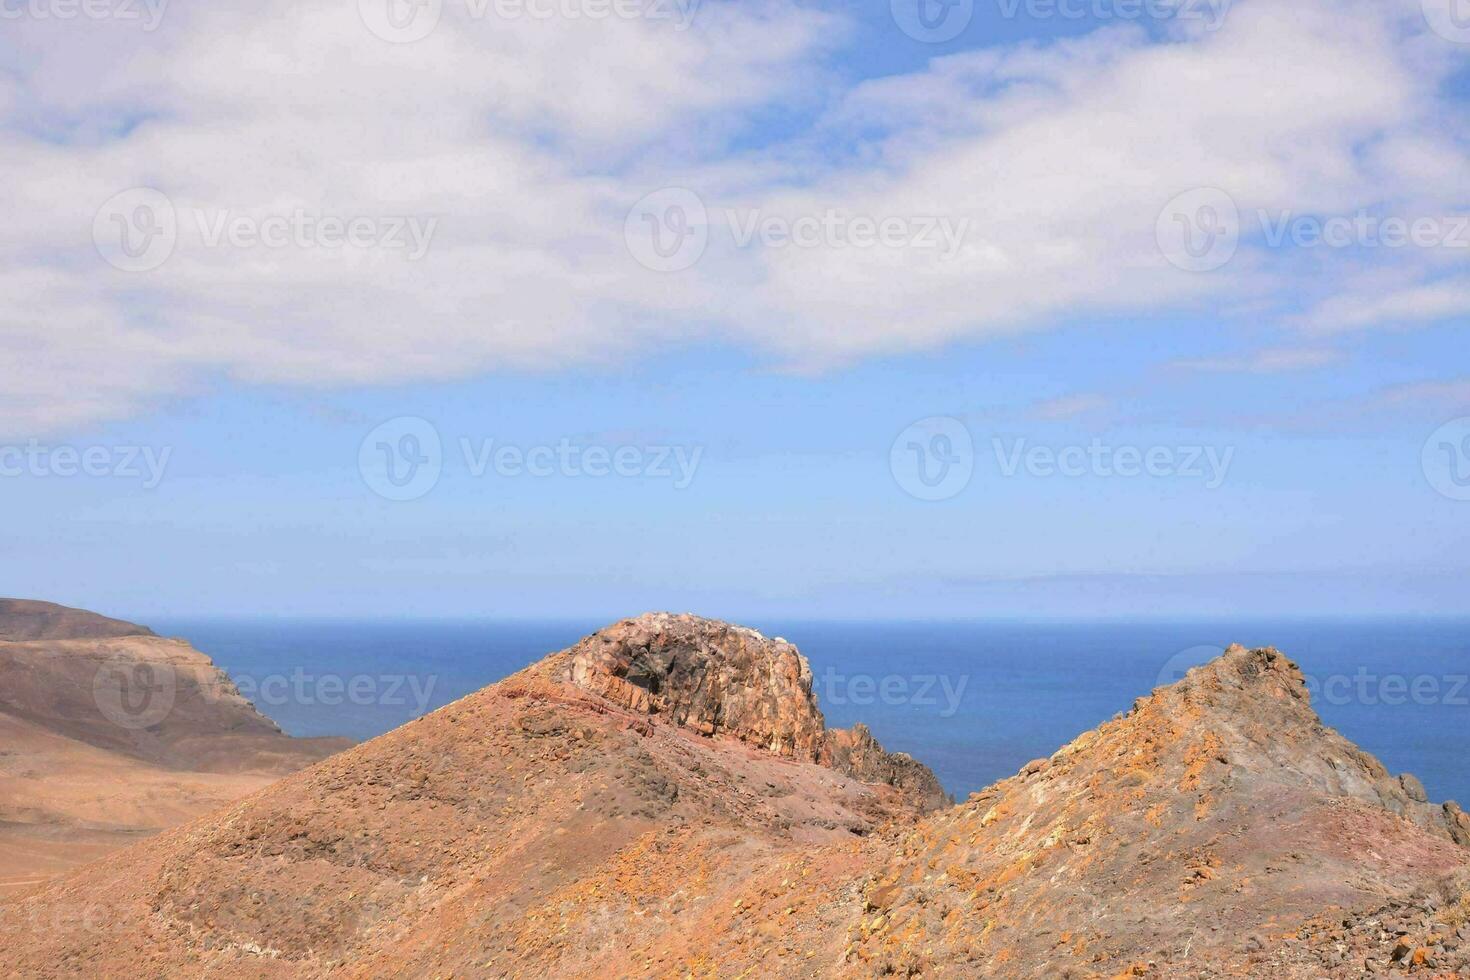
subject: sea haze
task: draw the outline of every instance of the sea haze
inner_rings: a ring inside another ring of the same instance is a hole
[[[1276,646],[1301,665],[1311,681],[1314,704],[1324,720],[1397,771],[1419,775],[1433,799],[1470,802],[1470,768],[1463,765],[1470,718],[1470,620],[1388,619],[1367,621],[1278,621],[1105,623],[977,622],[751,622],[764,632],[794,641],[811,662],[822,710],[834,727],[865,721],[889,750],[907,752],[929,765],[959,798],[1050,754],[1074,736],[1128,709],[1134,700],[1233,642]],[[260,708],[293,735],[342,735],[368,739],[514,672],[598,628],[603,622],[373,621],[233,619],[154,619],[158,632],[184,637],[215,660]]]

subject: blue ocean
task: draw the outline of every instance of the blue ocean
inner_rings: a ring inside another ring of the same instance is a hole
[[[1466,765],[1470,717],[1470,620],[1403,619],[1364,621],[1078,623],[1004,622],[915,623],[749,622],[767,634],[791,639],[810,660],[821,705],[830,725],[866,722],[888,749],[907,752],[929,765],[959,799],[1011,773],[1130,706],[1133,700],[1210,658],[1231,642],[1276,646],[1302,666],[1323,720],[1378,757],[1393,771],[1416,773],[1436,800],[1455,799],[1470,805],[1470,766]],[[486,685],[603,626],[602,622],[154,620],[158,632],[183,637],[211,656],[259,707],[292,734],[370,738]]]

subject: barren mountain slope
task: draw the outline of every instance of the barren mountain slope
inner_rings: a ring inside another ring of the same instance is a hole
[[[1280,653],[1238,649],[964,804],[934,809],[932,777],[910,760],[872,749],[860,771],[890,777],[876,786],[853,779],[852,739],[821,727],[805,663],[788,644],[693,617],[651,616],[624,622],[475,695],[281,782],[223,811],[72,874],[33,895],[19,911],[38,922],[68,921],[65,912],[98,903],[105,926],[33,929],[0,953],[0,974],[428,977],[720,976],[1360,976],[1402,968],[1448,976],[1464,959],[1468,825],[1459,810],[1424,804],[1413,779],[1398,779],[1316,720],[1300,674]]]
[[[793,647],[746,630],[691,617],[652,616],[617,624],[586,642],[414,723],[282,781],[229,809],[74,874],[31,899],[23,914],[102,903],[109,928],[53,930],[0,954],[0,967],[43,977],[65,962],[98,976],[143,973],[300,976],[340,970],[351,975],[557,976],[592,971],[614,975],[681,972],[691,931],[730,928],[731,905],[755,877],[772,877],[816,851],[829,854],[822,874],[844,876],[864,866],[863,841],[897,822],[908,825],[943,793],[926,769],[869,745],[868,763],[895,780],[871,786],[825,764],[827,733],[811,693],[809,669]],[[810,963],[836,961],[841,946],[800,953]],[[771,922],[756,940],[777,942],[779,925]],[[840,909],[846,898],[823,895],[817,900]]]
[[[867,970],[939,976],[1153,975],[1354,976],[1388,969],[1401,941],[1439,966],[1465,963],[1470,951],[1456,934],[1461,924],[1433,925],[1436,908],[1456,904],[1465,893],[1470,823],[1457,806],[1430,806],[1413,777],[1397,778],[1316,718],[1301,673],[1281,653],[1239,648],[1142,701],[1127,717],[1102,726],[956,808],[926,820],[881,870],[871,892],[877,911],[853,930],[855,947],[847,963]],[[1383,917],[1417,918],[1401,938]],[[1433,946],[1433,936],[1448,939],[1455,952]]]
[[[53,604],[0,599],[0,878],[0,901],[28,884],[209,811],[347,746],[342,739],[305,740],[289,738],[238,694],[226,675],[184,641],[159,637],[144,627]]]

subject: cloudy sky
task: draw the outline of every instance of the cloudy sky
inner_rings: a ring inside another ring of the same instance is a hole
[[[0,242],[0,590],[133,614],[604,615],[674,607],[720,615],[997,616],[1462,612],[1470,555],[1470,6],[1457,0],[918,0],[853,5],[723,0],[210,0],[0,0],[0,202],[10,222]]]

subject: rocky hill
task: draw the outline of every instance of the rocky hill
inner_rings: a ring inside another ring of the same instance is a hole
[[[1279,652],[1239,648],[1138,703],[1129,715],[1098,728],[956,808],[925,821],[882,863],[868,893],[873,915],[855,924],[847,963],[901,975],[1099,975],[1311,977],[1377,975],[1393,966],[1399,944],[1439,969],[1468,962],[1454,907],[1470,888],[1470,825],[1458,807],[1428,805],[1416,779],[1394,775],[1317,719],[1300,671]]]
[[[48,603],[0,599],[0,859],[0,897],[10,890],[210,810],[347,746],[344,740],[305,740],[290,738],[245,700],[222,671],[185,641],[160,637],[146,627]]]
[[[1381,976],[1395,969],[1449,977],[1467,962],[1467,828],[1458,807],[1428,805],[1412,778],[1393,776],[1315,718],[1300,672],[1276,651],[1238,649],[965,803],[945,806],[931,774],[909,758],[887,754],[866,732],[832,733],[822,722],[804,659],[785,641],[694,617],[650,616],[622,622],[516,675],[387,735],[291,776],[242,802],[31,892],[11,912],[27,921],[57,921],[57,910],[98,907],[93,924],[33,930],[0,950],[0,975],[472,977],[848,977]]]

